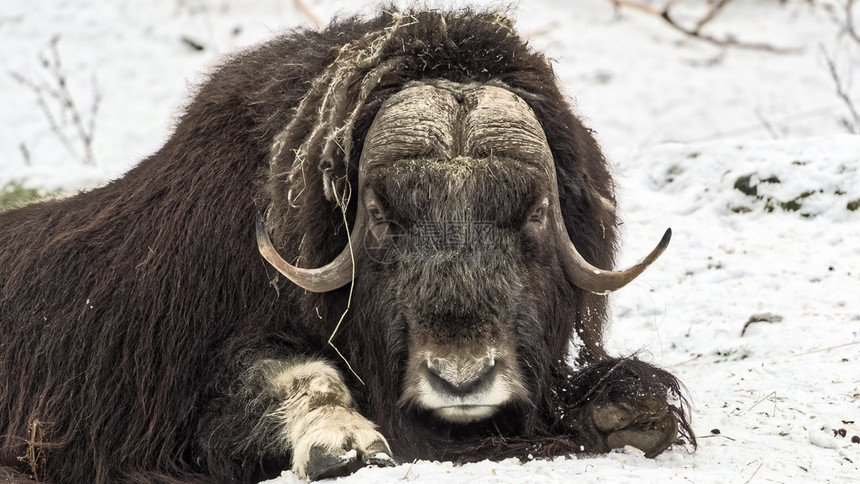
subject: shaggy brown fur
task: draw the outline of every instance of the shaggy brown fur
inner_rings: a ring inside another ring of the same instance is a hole
[[[104,187],[71,198],[35,204],[0,216],[0,464],[27,474],[28,429],[36,419],[44,424],[42,472],[53,482],[252,482],[289,466],[289,457],[261,444],[257,423],[271,405],[245,373],[258,359],[313,355],[342,362],[325,343],[344,309],[349,288],[314,295],[274,276],[255,249],[254,216],[268,208],[271,233],[282,254],[297,255],[302,266],[319,266],[331,260],[347,243],[341,215],[325,180],[333,180],[344,194],[354,185],[365,132],[383,100],[411,79],[446,79],[457,82],[503,83],[530,103],[547,135],[556,163],[562,209],[571,240],[588,261],[602,267],[612,266],[617,219],[604,200],[614,200],[612,180],[593,137],[570,111],[545,57],[532,51],[501,15],[461,11],[382,14],[371,20],[345,19],[321,31],[299,30],[229,60],[199,89],[166,145],[121,178]],[[545,312],[554,316],[518,348],[528,365],[532,405],[509,409],[487,424],[458,428],[436,424],[428,416],[396,407],[406,345],[394,310],[357,280],[354,306],[335,342],[367,385],[362,386],[342,368],[362,414],[379,424],[398,458],[471,459],[606,451],[606,444],[582,410],[588,402],[621,399],[635,391],[681,395],[675,378],[636,360],[609,360],[601,346],[607,299],[570,286],[558,267],[547,267]],[[576,372],[564,363],[574,330],[585,345],[576,362],[586,369]],[[688,439],[692,439],[685,410],[674,410]],[[355,216],[355,203],[348,206],[350,224]]]

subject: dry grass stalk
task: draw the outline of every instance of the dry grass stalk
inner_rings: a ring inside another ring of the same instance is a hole
[[[46,447],[45,438],[45,431],[44,424],[35,418],[30,425],[28,437],[26,440],[27,448],[27,452],[25,456],[18,457],[19,461],[26,463],[33,478],[37,482],[42,482],[45,476],[44,472],[47,456],[43,449]]]
[[[747,411],[748,412],[750,411],[764,401],[771,397],[774,397],[774,416],[776,412],[776,404],[777,400],[776,391],[773,391],[752,405]]]
[[[295,7],[304,15],[318,28],[325,26],[323,22],[307,5],[303,0],[293,0]]]
[[[851,342],[837,345],[823,348],[816,349],[802,353],[789,356],[791,357],[798,357],[821,352],[827,352],[831,350],[856,345],[860,345],[860,341],[854,341],[856,342]]]
[[[759,465],[750,477],[744,484],[747,484],[752,481],[752,480],[761,468],[763,466],[763,462],[759,464]]]
[[[400,479],[402,480],[407,480],[411,471],[418,459],[416,459],[418,458],[414,459],[407,470],[406,474]]]
[[[355,279],[355,260],[350,232],[346,216],[346,207],[349,199],[336,198],[337,202],[341,210],[347,235],[348,243],[352,265],[352,274],[347,305],[331,334],[327,342],[335,351],[345,363],[350,371],[358,380],[362,385],[366,385],[362,378],[356,373],[349,362],[333,342],[333,341],[351,306]],[[337,198],[337,193],[334,181],[332,181],[332,190]]]
[[[691,28],[681,25],[670,13],[672,6],[677,2],[673,1],[667,2],[664,8],[660,9],[631,0],[609,0],[617,9],[626,8],[636,10],[651,15],[658,16],[674,29],[690,37],[707,42],[720,47],[729,47],[770,52],[783,54],[797,52],[801,49],[780,47],[764,43],[740,41],[730,36],[723,38],[718,38],[702,32],[702,28],[713,20],[718,14],[731,0],[717,0],[711,3],[708,13],[696,22],[695,26]]]

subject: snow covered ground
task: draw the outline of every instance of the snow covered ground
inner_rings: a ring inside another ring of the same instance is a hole
[[[650,250],[667,226],[675,232],[668,252],[635,283],[611,296],[614,316],[608,344],[616,354],[635,353],[674,372],[686,384],[694,405],[694,425],[701,446],[694,454],[677,447],[650,461],[633,452],[547,462],[485,462],[463,466],[426,462],[360,471],[343,482],[560,482],[565,481],[844,482],[860,479],[860,444],[850,441],[860,430],[860,136],[847,134],[851,119],[829,73],[824,54],[832,60],[845,89],[860,107],[860,45],[840,30],[842,0],[734,0],[702,31],[716,37],[766,43],[793,51],[785,54],[715,46],[679,33],[657,17],[632,9],[615,10],[607,0],[524,0],[513,6],[520,30],[554,59],[558,76],[588,125],[594,129],[616,171],[625,228],[621,267]],[[146,2],[89,0],[2,0],[0,24],[0,188],[13,181],[47,190],[74,190],[115,178],[163,143],[179,110],[206,71],[226,53],[263,41],[286,28],[310,24],[311,18],[288,0],[150,0]],[[97,97],[91,164],[86,164],[81,138],[54,98],[43,98],[59,126],[51,128],[32,86],[51,86],[54,79],[39,57],[51,58],[51,38],[58,38],[57,49],[72,97],[86,129]],[[359,0],[304,0],[304,4],[323,22],[337,12],[364,13],[375,4]],[[681,23],[692,25],[703,15],[706,0],[685,0],[672,11]],[[272,483],[295,482],[290,472]],[[56,132],[66,134],[70,146],[63,145]],[[853,23],[860,28],[859,6]]]

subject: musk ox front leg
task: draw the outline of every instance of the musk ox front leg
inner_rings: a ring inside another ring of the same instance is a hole
[[[384,437],[375,430],[375,425],[357,412],[350,393],[337,370],[330,363],[320,360],[289,361],[266,359],[255,363],[250,370],[255,387],[261,383],[265,388],[261,393],[270,395],[268,409],[260,420],[257,436],[279,439],[282,448],[292,454],[292,471],[300,477],[314,480],[345,475],[365,466],[394,466],[389,447]]]
[[[621,358],[601,362],[590,366],[570,376],[562,394],[568,405],[575,407],[580,421],[590,428],[596,450],[606,451],[627,446],[638,448],[648,457],[655,457],[675,442],[680,433],[694,444],[688,418],[688,413],[678,380],[668,372],[636,359]]]

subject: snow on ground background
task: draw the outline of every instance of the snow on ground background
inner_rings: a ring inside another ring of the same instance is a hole
[[[627,266],[651,249],[667,226],[674,230],[672,245],[659,261],[632,285],[611,296],[614,317],[607,344],[616,355],[632,353],[671,370],[687,385],[694,407],[694,425],[701,447],[692,455],[677,447],[651,461],[631,452],[551,462],[486,462],[459,467],[444,463],[420,462],[395,468],[362,470],[344,482],[516,482],[580,481],[843,482],[860,478],[860,445],[849,441],[860,432],[860,212],[848,209],[860,196],[860,137],[848,135],[842,121],[849,114],[836,95],[821,51],[833,57],[845,84],[860,105],[860,46],[843,36],[826,7],[842,1],[735,0],[705,31],[800,50],[787,55],[714,47],[675,32],[657,18],[627,9],[618,14],[605,0],[525,0],[514,6],[519,29],[554,60],[557,74],[587,124],[594,129],[616,171],[625,235],[619,266]],[[270,38],[286,28],[310,23],[291,1],[261,0],[3,0],[0,11],[0,188],[12,180],[48,190],[75,190],[117,177],[164,142],[184,101],[222,55]],[[95,92],[102,98],[95,122],[95,167],[82,164],[56,139],[31,90],[13,77],[22,76],[37,84],[51,80],[39,61],[54,35],[73,96],[86,119]],[[374,4],[363,0],[304,0],[315,15],[325,21],[337,12],[364,13]],[[677,9],[680,20],[698,19],[704,0],[686,0]],[[277,483],[296,481],[288,471]],[[195,51],[184,38],[204,47]],[[847,437],[833,436],[841,428]]]

